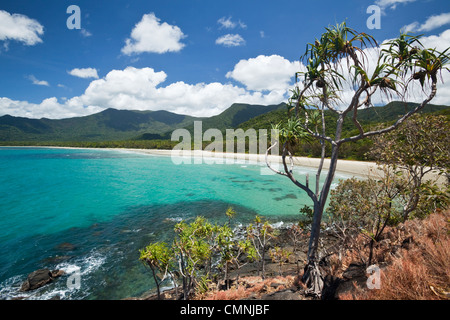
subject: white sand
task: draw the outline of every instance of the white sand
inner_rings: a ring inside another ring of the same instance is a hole
[[[233,159],[266,164],[265,155],[255,154],[229,153],[204,151],[183,151],[182,157],[201,157],[205,159],[222,159],[225,164],[227,159]],[[377,169],[376,163],[363,161],[338,160],[337,171],[340,172],[365,177],[369,175],[378,175],[382,172]],[[176,156],[180,156],[180,151],[148,149],[119,149],[124,151],[137,152],[151,155]],[[294,157],[294,165],[296,166],[317,168],[321,160],[317,158],[298,157]],[[269,155],[268,160],[272,164],[282,163],[281,156]],[[325,159],[323,169],[328,170],[330,161],[329,159]]]
[[[265,155],[255,154],[230,153],[203,151],[183,151],[182,157],[192,160],[196,158],[202,160],[206,163],[213,161],[222,161],[219,163],[226,163],[227,159],[231,159],[256,163],[266,163]],[[383,175],[383,171],[379,169],[376,162],[346,160],[338,160],[336,172],[348,174],[361,178],[381,178]],[[181,151],[149,149],[118,149],[126,151],[142,153],[152,155],[172,156],[181,157]],[[301,167],[319,168],[320,158],[294,157],[294,165]],[[430,179],[437,180],[437,184],[444,185],[446,182],[446,178],[442,176],[438,176],[436,172],[431,172],[426,175],[425,179]],[[268,160],[275,168],[277,164],[282,164],[281,156],[269,155]],[[323,167],[324,172],[329,169],[330,159],[325,159]]]

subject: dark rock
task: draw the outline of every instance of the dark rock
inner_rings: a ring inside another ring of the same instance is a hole
[[[342,276],[345,280],[349,280],[353,279],[356,280],[355,278],[365,277],[366,275],[366,268],[364,264],[355,263],[351,263],[348,267],[344,272]]]
[[[334,292],[334,297],[337,298],[342,294],[354,291],[357,288],[365,288],[367,279],[366,271],[366,267],[364,264],[352,263],[343,274],[343,278],[337,285],[337,287]]]
[[[290,289],[285,289],[268,294],[262,295],[260,299],[263,300],[298,300],[302,299],[301,295],[297,292],[293,291]]]
[[[76,246],[74,244],[67,242],[62,242],[64,243],[60,243],[57,247],[57,249],[67,251],[72,251],[76,249]]]
[[[334,295],[338,300],[339,298],[339,296],[346,293],[353,292],[356,288],[357,286],[356,281],[352,281],[348,280],[349,281],[342,281],[339,285],[335,291],[335,295]]]
[[[21,291],[27,291],[34,290],[41,287],[50,282],[53,280],[52,275],[49,269],[39,269],[29,274],[26,281],[22,284]]]
[[[56,278],[61,276],[65,274],[64,270],[53,270],[51,273],[52,278]]]
[[[65,255],[59,256],[61,255],[55,255],[57,256],[49,257],[47,258],[42,260],[42,263],[47,264],[58,264],[65,261],[69,260],[73,258],[73,256]]]
[[[60,276],[64,274],[64,270],[55,270],[51,271],[48,269],[39,269],[27,275],[27,280],[25,280],[21,287],[20,291],[28,291],[37,289],[53,281],[55,278]]]
[[[322,292],[322,300],[336,300],[337,298],[336,292],[338,288],[342,281],[340,278],[330,275],[326,275],[324,279],[324,286]]]

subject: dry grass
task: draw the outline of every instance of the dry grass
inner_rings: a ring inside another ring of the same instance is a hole
[[[381,271],[381,290],[356,290],[352,293],[345,293],[338,298],[343,299],[406,300],[427,300],[450,299],[450,231],[449,227],[450,221],[450,210],[445,211],[432,214],[424,220],[414,220],[408,221],[391,232],[401,239],[409,241],[409,245],[398,250],[394,256],[391,255],[391,260],[387,267]]]
[[[246,277],[242,277],[239,281],[238,286],[234,286],[228,290],[211,290],[205,295],[199,298],[206,300],[238,300],[247,298],[251,296],[258,297],[264,294],[266,294],[291,287],[294,283],[296,279],[294,276],[277,277],[273,277],[263,280],[258,276],[250,276]]]

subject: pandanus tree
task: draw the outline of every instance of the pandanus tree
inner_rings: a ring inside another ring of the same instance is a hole
[[[304,269],[303,282],[308,286],[308,293],[320,298],[323,287],[323,282],[319,267],[319,242],[321,221],[334,177],[340,148],[343,144],[392,131],[412,115],[425,107],[436,95],[439,76],[442,71],[450,71],[445,66],[449,63],[448,49],[443,52],[425,48],[420,41],[420,36],[404,34],[379,46],[373,37],[365,33],[360,33],[348,27],[345,22],[335,26],[327,28],[320,38],[307,45],[306,52],[299,60],[305,67],[305,71],[296,73],[296,86],[289,101],[292,117],[285,125],[278,125],[279,139],[268,149],[266,154],[279,143],[282,157],[282,169],[273,168],[266,155],[267,166],[277,173],[287,177],[297,186],[307,193],[313,204],[313,217],[306,265]],[[405,113],[393,124],[374,130],[365,130],[358,119],[358,111],[364,108],[373,107],[372,98],[383,95],[405,101],[414,86],[416,91],[421,89],[424,98],[415,108]],[[305,183],[298,180],[294,174],[293,149],[298,141],[304,139],[317,140],[322,146],[321,160],[317,171],[315,187],[311,187],[307,178]],[[326,144],[332,145],[328,171],[321,187],[319,183],[325,158]],[[350,121],[358,133],[353,136],[342,136],[344,120]],[[335,115],[336,122],[325,121],[325,110]]]

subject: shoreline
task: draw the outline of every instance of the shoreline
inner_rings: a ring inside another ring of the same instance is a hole
[[[196,159],[201,158],[200,163],[194,160],[194,164],[206,163],[227,164],[234,162],[226,162],[230,160],[248,161],[249,163],[266,164],[265,154],[248,154],[238,153],[216,152],[200,150],[178,150],[123,148],[99,148],[77,147],[41,146],[1,146],[0,149],[3,147],[29,148],[77,149],[84,150],[96,150],[119,151],[130,152],[155,156],[165,156],[167,157],[174,156],[180,159]],[[375,162],[352,160],[338,159],[336,172],[356,176],[360,178],[370,178],[380,179],[384,173],[380,170]],[[317,168],[320,162],[320,158],[298,157],[293,157],[294,165],[298,167]],[[426,175],[426,179],[435,179],[437,184],[441,185],[445,184],[445,177],[439,175],[434,172],[431,172]],[[269,162],[275,166],[282,163],[281,155],[268,155]],[[322,175],[329,169],[330,159],[325,157]],[[271,170],[265,166],[268,171]]]
[[[123,148],[96,148],[74,147],[44,146],[1,146],[0,149],[3,147],[26,148],[40,148],[63,149],[97,150],[120,151],[131,152],[156,156],[175,156],[179,158],[202,158],[206,164],[212,162],[218,163],[222,162],[227,165],[227,160],[239,160],[265,164],[265,154],[248,154],[238,153],[216,152],[200,150],[187,151],[181,150],[145,149]],[[339,159],[336,171],[342,173],[351,174],[366,178],[370,175],[382,173],[379,171],[375,162]],[[317,168],[321,158],[293,157],[295,166],[300,167]],[[277,155],[268,155],[269,162],[274,165],[282,163],[281,156]],[[325,159],[322,170],[327,171],[329,167],[330,159]]]
[[[266,164],[266,160],[265,155],[261,154],[225,153],[227,152],[214,152],[201,150],[190,151],[185,151],[179,154],[175,153],[171,150],[141,149],[120,149],[122,150],[147,154],[152,155],[172,156],[173,155],[181,157],[200,157],[204,159],[215,159],[213,161],[219,161],[223,158],[225,164],[227,159],[231,159]],[[372,162],[349,160],[338,160],[336,172],[351,174],[363,177],[367,177],[375,173],[382,172],[377,169],[377,163]],[[300,167],[317,168],[320,162],[320,158],[297,157],[293,157],[295,167]],[[274,165],[281,164],[282,162],[281,156],[277,155],[268,155],[268,161]],[[326,171],[329,169],[330,159],[325,159],[323,166],[323,170]],[[114,151],[118,149],[110,149]]]

